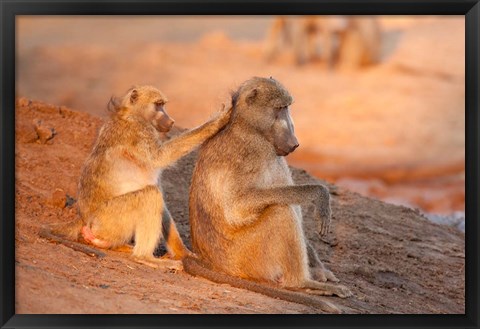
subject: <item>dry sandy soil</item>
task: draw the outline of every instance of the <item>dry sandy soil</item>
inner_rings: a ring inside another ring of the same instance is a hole
[[[63,106],[48,105],[21,97],[17,100],[16,117],[16,313],[319,313],[315,308],[274,299],[188,275],[182,271],[177,272],[166,269],[153,269],[133,262],[123,253],[108,251],[105,258],[97,259],[40,238],[38,232],[42,225],[74,220],[77,215],[75,206],[76,186],[81,167],[91,147],[102,119],[83,112],[75,112]],[[418,211],[363,197],[340,187],[330,185],[333,203],[333,226],[327,238],[322,240],[315,234],[311,209],[304,209],[306,234],[319,253],[322,260],[355,295],[349,299],[328,298],[348,313],[465,313],[465,266],[464,235],[455,229],[435,224],[425,219]],[[167,203],[177,223],[184,241],[189,242],[188,209],[188,187],[195,159],[194,153],[164,173]],[[292,169],[296,183],[315,182],[314,178],[301,169]]]
[[[298,67],[293,64],[291,53],[287,52],[270,64],[263,59],[263,39],[272,18],[237,17],[233,18],[164,18],[43,17],[20,17],[17,22],[18,31],[17,48],[17,94],[21,96],[65,106],[104,117],[107,100],[113,95],[121,95],[134,84],[152,84],[166,93],[170,100],[168,109],[181,127],[190,128],[205,121],[240,83],[251,76],[273,76],[282,82],[295,97],[292,112],[301,146],[289,159],[289,163],[305,169],[316,176],[357,192],[393,203],[416,207],[429,212],[448,214],[454,211],[464,211],[465,198],[464,153],[465,114],[464,17],[384,17],[380,18],[384,39],[381,65],[358,71],[327,70],[321,61]]]

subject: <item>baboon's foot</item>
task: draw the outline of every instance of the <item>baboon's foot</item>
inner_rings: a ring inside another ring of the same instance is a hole
[[[185,247],[181,248],[183,249],[178,249],[175,251],[170,251],[170,250],[165,254],[160,257],[163,259],[169,259],[178,260],[182,260],[187,257],[192,257],[197,258],[197,256],[192,252]]]
[[[107,249],[111,247],[112,245],[110,242],[96,238],[92,231],[91,230],[88,226],[83,226],[81,230],[81,233],[85,241],[98,247],[101,248]]]
[[[342,298],[346,298],[353,295],[351,291],[346,287],[342,285],[338,285],[311,280],[307,280],[303,285],[302,288],[306,289],[307,293],[316,295],[329,296],[335,295]]]
[[[198,258],[198,256],[194,253],[185,247],[183,251],[184,252],[180,254],[176,254],[173,259],[180,260],[185,259],[183,258],[189,257]]]
[[[318,267],[314,267],[316,268],[312,268],[312,275],[315,281],[323,282],[330,281],[335,282],[339,282],[340,280],[329,270],[324,268]]]
[[[111,250],[113,250],[119,252],[132,253],[133,251],[133,246],[129,245],[122,245],[117,247],[116,247]]]
[[[156,258],[152,256],[148,257],[143,257],[133,256],[134,261],[141,264],[146,265],[150,267],[158,269],[159,268],[166,268],[172,270],[178,271],[183,270],[183,266],[182,262],[178,260],[174,260],[166,258]]]

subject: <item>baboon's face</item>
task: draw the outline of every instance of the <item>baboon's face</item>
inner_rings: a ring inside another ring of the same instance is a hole
[[[129,100],[130,106],[134,108],[141,115],[148,121],[160,132],[166,132],[170,131],[174,124],[174,120],[167,114],[165,107],[167,100],[165,96],[156,88],[150,86],[134,87],[129,94]]]
[[[165,102],[164,104],[161,100],[156,102],[153,105],[153,111],[152,123],[158,131],[162,132],[166,132],[170,131],[174,124],[174,120],[168,115],[165,109]]]
[[[290,106],[293,102],[293,98],[286,89],[277,81],[272,78],[263,78],[255,77],[244,82],[237,92],[232,95],[232,104],[239,103],[242,109],[239,113],[243,118],[247,122],[259,132],[273,146],[277,156],[285,156],[294,151],[299,145],[298,141],[295,135],[293,122],[290,113]]]
[[[292,119],[290,115],[290,111],[289,106],[283,106],[283,107],[274,109],[274,114],[275,120],[273,124],[271,133],[273,137],[271,141],[274,147],[277,156],[285,156],[289,154],[295,150],[299,145],[299,144],[294,132],[294,127]]]

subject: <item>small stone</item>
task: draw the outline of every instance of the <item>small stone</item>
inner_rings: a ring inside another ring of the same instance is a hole
[[[76,200],[72,197],[70,195],[66,194],[66,206],[69,207],[70,207],[75,204]]]
[[[50,203],[54,206],[62,209],[66,207],[67,203],[67,196],[64,190],[57,188],[53,193],[51,198]]]
[[[43,125],[41,120],[38,120],[35,125],[35,130],[38,135],[40,144],[44,144],[48,141],[53,138],[56,133],[54,128],[46,127],[48,126]]]
[[[353,271],[353,273],[369,278],[370,277],[372,277],[372,271],[368,268],[365,266],[356,266]]]
[[[18,98],[16,103],[17,107],[26,107],[30,105],[31,101],[29,99],[25,98],[21,97],[23,98]]]

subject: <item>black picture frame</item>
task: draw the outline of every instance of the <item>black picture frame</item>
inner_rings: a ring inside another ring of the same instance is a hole
[[[480,3],[476,0],[394,0],[302,0],[298,1],[288,0],[272,2],[257,0],[230,1],[224,0],[164,0],[122,1],[118,0],[88,1],[71,0],[25,1],[1,0],[1,74],[2,88],[0,88],[1,110],[0,130],[1,134],[1,150],[0,171],[1,183],[0,206],[1,210],[0,273],[1,294],[0,323],[1,328],[74,327],[78,328],[89,327],[183,327],[320,327],[325,328],[384,327],[407,328],[435,327],[444,328],[479,328],[478,315],[480,311],[478,300],[479,256],[478,195],[479,179],[478,175],[479,161],[479,61]],[[466,306],[464,315],[85,315],[15,315],[15,143],[15,16],[20,15],[127,15],[245,15],[312,14],[465,15],[466,49],[466,132],[466,232],[465,236],[466,250]]]

